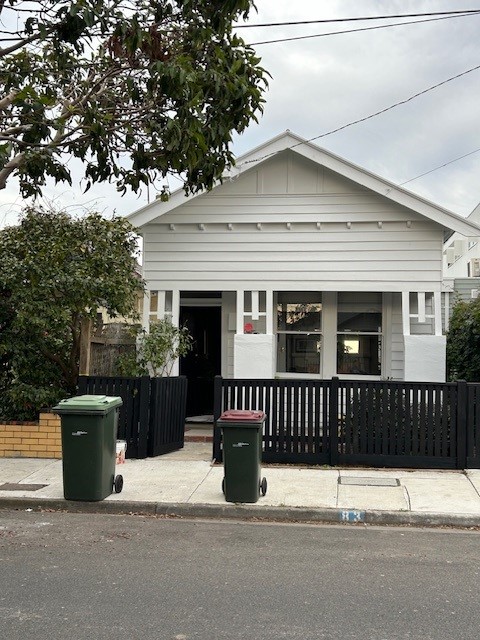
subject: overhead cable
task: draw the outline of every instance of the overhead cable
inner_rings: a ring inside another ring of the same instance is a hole
[[[414,177],[406,181],[398,184],[402,186],[418,179],[434,172],[442,168],[452,164],[462,159],[477,153],[480,152],[480,148],[475,150],[449,161],[430,170]]]
[[[411,25],[437,21],[451,19],[466,17],[470,17],[473,15],[480,15],[480,12],[472,14],[465,14],[450,16],[446,16],[434,18],[430,18],[423,20],[418,20],[396,23],[392,23],[385,25],[378,25],[367,27],[362,27],[354,29],[349,29],[318,34],[314,34],[269,40],[261,41],[250,43],[250,46],[258,46],[268,44],[279,43],[302,40],[332,36],[337,35],[385,29],[392,27]]]
[[[293,145],[288,149],[292,149],[303,144],[308,143],[333,134],[350,127],[373,118],[397,107],[405,104],[419,97],[452,81],[480,69],[480,65],[475,66],[427,88],[403,100],[397,102],[385,108],[366,116],[350,122],[346,124]],[[238,166],[241,166],[263,160],[279,152],[273,152],[260,157],[247,161]]]
[[[378,20],[397,18],[428,17],[433,16],[453,16],[457,14],[474,14],[480,12],[480,9],[469,9],[463,10],[406,14],[397,14],[374,16],[340,18],[336,18],[313,20],[293,21],[277,22],[253,24],[247,24],[235,25],[235,28],[260,28],[279,26],[290,26],[310,24],[319,24],[343,22]]]

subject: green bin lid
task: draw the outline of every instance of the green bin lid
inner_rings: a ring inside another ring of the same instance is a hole
[[[124,403],[121,398],[102,395],[81,395],[60,401],[56,406],[52,408],[53,412],[60,414],[64,413],[91,414],[103,415],[107,413],[114,407],[120,406]]]

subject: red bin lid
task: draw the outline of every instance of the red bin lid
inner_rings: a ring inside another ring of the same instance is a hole
[[[262,411],[256,410],[227,410],[222,413],[220,417],[220,421],[234,421],[251,422],[255,422],[262,421],[266,414]]]

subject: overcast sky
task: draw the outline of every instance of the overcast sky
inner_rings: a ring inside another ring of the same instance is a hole
[[[281,43],[255,46],[263,65],[272,74],[263,117],[240,137],[235,137],[234,152],[240,155],[288,129],[308,139],[315,137],[381,110],[480,64],[480,19],[480,15]],[[480,148],[480,68],[385,113],[315,141],[318,145],[395,183],[401,183]],[[251,13],[250,24],[256,23],[386,15],[480,8],[479,0],[288,0],[257,0],[258,14]],[[404,186],[410,190],[461,215],[468,215],[480,200],[480,151]],[[45,190],[46,197],[60,205],[87,205],[105,213],[127,214],[148,203],[148,194],[120,196],[112,185],[99,185],[83,196],[79,186],[72,190],[66,185],[52,186]],[[394,19],[380,22],[271,27],[239,30],[240,35],[249,43],[399,22]],[[0,226],[14,223],[22,204],[15,181],[11,181],[7,189],[0,193]]]

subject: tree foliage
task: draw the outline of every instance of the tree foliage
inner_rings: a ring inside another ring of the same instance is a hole
[[[266,74],[253,50],[231,31],[233,20],[246,17],[254,6],[251,0],[61,0],[24,3],[19,0],[0,1],[3,34],[0,58],[3,92],[0,96],[0,189],[5,187],[10,176],[18,175],[22,196],[39,195],[47,176],[72,184],[66,158],[73,156],[83,161],[85,169],[84,185],[87,190],[94,182],[113,181],[122,193],[128,188],[138,191],[142,184],[156,184],[169,173],[181,174],[187,193],[210,188],[234,159],[229,148],[232,131],[241,132],[262,110]]]
[[[131,226],[125,219],[117,218],[106,220],[96,213],[74,219],[64,212],[30,208],[25,211],[18,226],[6,228],[0,232],[0,290],[3,294],[0,306],[0,360],[3,364],[1,376],[4,392],[2,413],[15,413],[14,417],[23,417],[63,396],[75,393],[78,375],[81,329],[83,320],[96,317],[99,307],[103,307],[111,317],[135,314],[137,297],[144,284],[136,273],[136,239]]]
[[[458,301],[453,308],[447,338],[447,365],[450,379],[455,380],[461,379],[471,382],[480,382],[480,298],[469,301]]]
[[[135,329],[135,334],[137,345],[136,353],[129,352],[119,357],[118,367],[120,375],[161,377],[170,375],[174,364],[177,359],[186,355],[192,348],[192,338],[187,327],[175,327],[170,318],[166,317],[151,323],[148,333],[142,328]]]

